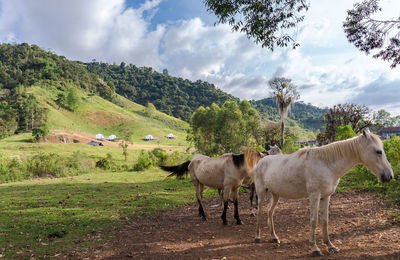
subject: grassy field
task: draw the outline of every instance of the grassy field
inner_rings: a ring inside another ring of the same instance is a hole
[[[156,214],[157,211],[194,201],[194,188],[189,178],[181,181],[166,177],[167,174],[157,169],[153,169],[143,172],[120,172],[116,173],[100,171],[78,176],[55,179],[38,179],[14,183],[0,184],[0,254],[7,259],[38,257],[37,258],[49,257],[59,254],[67,254],[73,250],[101,243],[111,229],[122,224],[126,220],[139,217],[148,214]],[[206,197],[217,195],[216,191],[210,190],[205,193]]]

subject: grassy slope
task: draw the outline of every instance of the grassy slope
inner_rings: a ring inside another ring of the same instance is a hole
[[[0,215],[0,254],[8,259],[37,257],[38,258],[53,256],[59,253],[67,254],[73,250],[100,243],[107,237],[107,233],[114,227],[120,225],[128,219],[147,214],[154,214],[157,210],[167,209],[183,203],[194,202],[194,189],[189,178],[181,181],[166,177],[167,174],[157,169],[153,169],[145,172],[101,172],[65,178],[53,179],[39,179],[14,183],[0,184],[0,207],[2,211]],[[215,196],[216,192],[212,190],[206,192],[206,197]],[[61,234],[61,238],[56,236]]]
[[[145,115],[145,108],[120,96],[118,97],[123,107],[118,106],[98,96],[88,97],[86,92],[81,92],[82,104],[78,112],[73,112],[60,108],[54,102],[58,93],[53,87],[45,87],[35,86],[29,89],[29,92],[34,93],[38,100],[49,109],[49,122],[51,129],[61,129],[79,131],[94,134],[101,133],[106,136],[112,134],[119,136],[128,128],[133,134],[131,140],[135,143],[148,143],[140,139],[149,134],[158,138],[157,143],[167,145],[187,145],[185,129],[189,127],[187,123],[157,111],[152,118]],[[170,132],[179,138],[173,140],[163,137]]]

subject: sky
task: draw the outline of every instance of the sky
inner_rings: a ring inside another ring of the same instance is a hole
[[[330,107],[339,103],[350,102],[369,106],[372,110],[385,109],[393,115],[400,115],[400,66],[395,69],[390,69],[390,63],[375,59],[362,53],[346,40],[342,27],[347,12],[357,0],[310,0],[311,7],[305,15],[305,20],[298,25],[296,39],[301,45],[295,50],[288,48],[277,48],[272,52],[256,44],[244,34],[232,31],[229,25],[220,24],[213,25],[218,19],[208,11],[201,0],[34,0],[0,0],[0,43],[20,43],[25,42],[36,45],[73,60],[88,61],[94,60],[118,64],[122,62],[139,66],[153,67],[157,71],[168,70],[170,75],[189,79],[193,81],[200,80],[211,82],[218,88],[242,99],[261,99],[269,96],[268,80],[277,76],[289,77],[298,87],[301,101],[321,107]],[[380,16],[388,18],[400,18],[400,0],[381,0],[382,12]]]

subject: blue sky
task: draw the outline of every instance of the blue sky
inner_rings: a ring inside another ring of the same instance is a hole
[[[200,79],[214,83],[217,87],[242,99],[259,99],[269,96],[267,81],[275,76],[284,76],[292,79],[299,88],[302,101],[322,107],[331,106],[338,103],[351,102],[367,105],[375,110],[384,108],[394,115],[400,114],[400,68],[390,69],[389,63],[374,59],[360,52],[346,40],[342,27],[346,12],[357,0],[312,0],[304,22],[298,26],[296,37],[301,46],[295,50],[278,48],[273,53],[255,44],[244,35],[236,32],[232,32],[228,25],[220,25],[214,26],[215,16],[207,12],[202,0],[59,0],[0,0],[0,42],[37,44],[41,47],[74,60],[89,61],[93,59],[118,64],[122,61],[140,66],[149,66],[159,71],[167,68],[171,75],[187,78],[194,81]],[[381,0],[383,10],[381,17],[400,17],[400,0]]]

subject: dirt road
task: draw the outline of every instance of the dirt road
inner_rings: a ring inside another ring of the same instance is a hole
[[[275,219],[276,232],[282,243],[278,245],[270,242],[266,226],[266,215],[265,219],[261,245],[253,243],[255,232],[256,217],[250,216],[248,194],[243,194],[240,199],[241,217],[245,224],[240,226],[236,225],[233,218],[233,204],[228,213],[229,226],[223,226],[220,217],[223,208],[211,206],[218,203],[219,199],[213,199],[206,201],[205,208],[210,220],[203,222],[197,215],[197,205],[193,204],[174,210],[161,212],[155,216],[130,221],[122,229],[114,231],[110,240],[100,247],[91,249],[86,252],[80,252],[76,256],[93,259],[310,259],[311,249],[308,242],[309,232],[309,208],[307,200],[281,200],[276,208]],[[318,244],[324,255],[323,259],[400,259],[400,227],[398,223],[392,223],[391,218],[394,210],[387,207],[379,197],[362,192],[335,193],[331,199],[329,228],[332,242],[341,250],[336,254],[329,254],[323,242],[320,227],[317,232]]]

